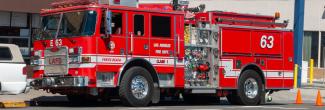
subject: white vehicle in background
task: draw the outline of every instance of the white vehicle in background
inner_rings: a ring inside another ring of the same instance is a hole
[[[9,44],[0,44],[0,93],[1,95],[6,94],[14,95],[15,94],[25,93],[29,91],[29,87],[26,85],[29,85],[27,81],[26,69],[26,65],[23,59],[22,55],[18,46],[17,45]]]

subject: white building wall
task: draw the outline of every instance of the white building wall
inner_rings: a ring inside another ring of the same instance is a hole
[[[325,31],[325,16],[324,12],[325,0],[304,0],[306,1],[305,6],[305,30],[310,31]]]

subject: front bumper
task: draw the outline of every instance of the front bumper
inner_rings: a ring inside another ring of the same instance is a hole
[[[42,88],[59,87],[84,87],[88,86],[88,81],[89,81],[88,77],[46,77],[44,78],[36,79],[31,82],[30,85],[35,88]]]

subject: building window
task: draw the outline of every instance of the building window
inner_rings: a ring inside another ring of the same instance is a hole
[[[155,37],[171,37],[171,17],[163,16],[152,16],[151,26],[152,32],[152,36]]]
[[[9,28],[11,27],[0,27],[0,36],[20,36],[20,28],[13,27]]]
[[[40,24],[41,19],[40,14],[32,14],[32,28],[40,28],[41,26],[40,27],[41,22]]]
[[[0,60],[12,60],[12,56],[9,48],[7,47],[0,47]]]
[[[144,16],[142,15],[135,15],[134,18],[134,34],[137,36],[143,36],[144,34]]]
[[[27,13],[24,13],[12,12],[11,21],[11,26],[14,27],[24,27],[24,28],[28,27],[27,24]]]
[[[320,48],[321,52],[320,50],[321,54],[320,52],[321,56],[319,57],[321,57],[320,62],[321,65],[319,66],[323,68],[325,67],[324,65],[325,59],[324,60],[325,56],[325,32],[321,32],[321,43]]]
[[[10,26],[10,20],[11,16],[10,18],[11,14],[12,13],[8,12],[0,11],[0,25],[1,27],[6,26]]]
[[[303,41],[304,39],[303,48],[303,59],[304,61],[308,61],[309,63],[310,59],[314,59],[314,66],[317,67],[318,65],[318,47],[319,37],[318,32],[312,32],[308,31],[310,32],[304,32],[304,36]]]
[[[0,38],[0,43],[9,43],[9,39],[7,38]]]
[[[28,40],[28,39],[19,38],[16,38],[12,39],[12,44],[15,44],[19,46],[20,47],[28,47],[28,43],[29,45]]]

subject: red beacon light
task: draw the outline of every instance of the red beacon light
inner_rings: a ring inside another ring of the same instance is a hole
[[[54,8],[62,8],[72,6],[85,5],[94,4],[98,4],[98,0],[56,0],[56,2],[51,3],[51,6]]]

